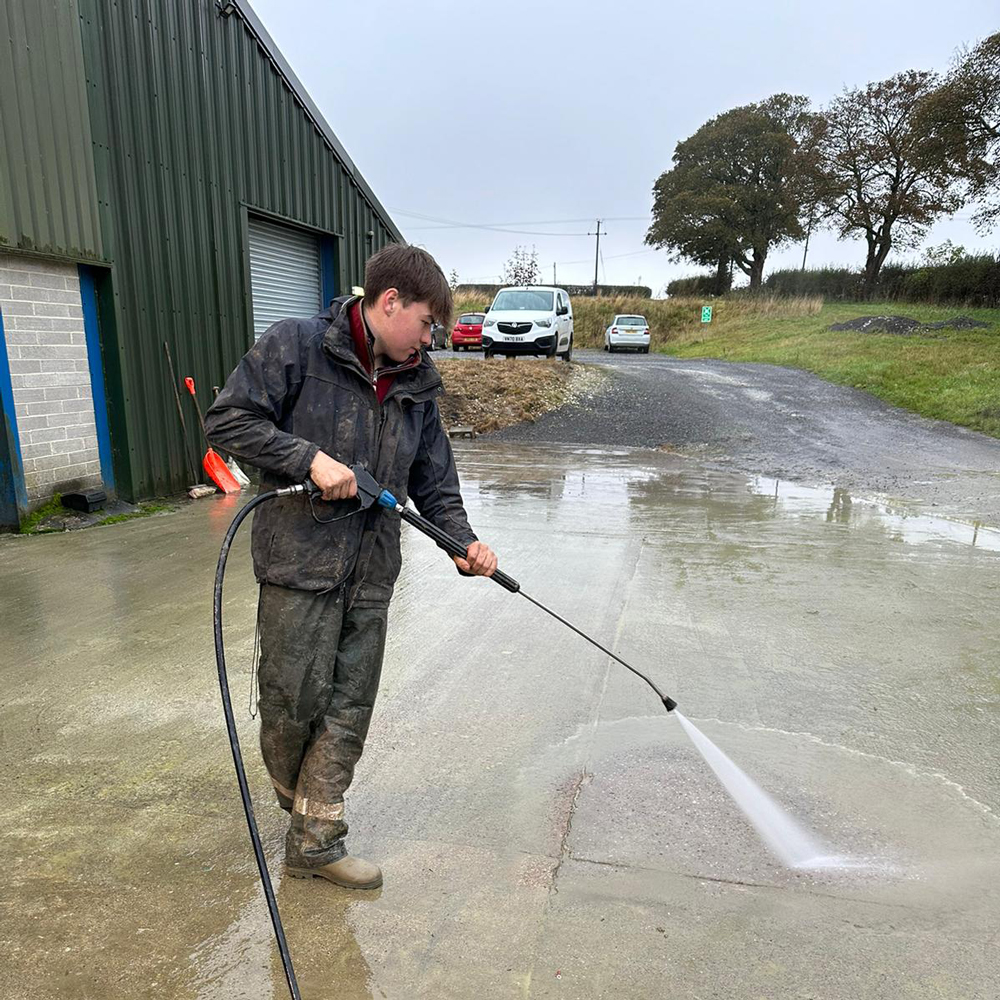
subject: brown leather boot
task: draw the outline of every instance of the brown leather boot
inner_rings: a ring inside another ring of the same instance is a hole
[[[337,861],[317,868],[292,867],[286,864],[285,873],[294,878],[322,878],[342,887],[354,889],[375,889],[383,884],[382,872],[378,866],[361,858],[349,855]]]

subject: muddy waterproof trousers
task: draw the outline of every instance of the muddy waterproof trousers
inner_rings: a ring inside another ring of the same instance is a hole
[[[280,805],[292,815],[286,842],[286,862],[297,867],[318,867],[338,860],[347,854],[344,842],[348,829],[344,813],[344,793],[350,785],[368,731],[380,677],[386,635],[387,609],[385,605],[346,605],[347,586],[319,593],[261,584],[259,614],[260,639],[259,694],[262,754]]]

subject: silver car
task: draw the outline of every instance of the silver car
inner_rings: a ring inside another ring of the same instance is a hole
[[[610,353],[619,350],[633,350],[649,354],[650,338],[649,326],[644,316],[632,314],[620,314],[615,316],[613,322],[606,328],[604,342],[604,350]]]
[[[446,349],[448,342],[448,332],[441,324],[433,323],[431,330],[431,342],[427,348],[430,352],[439,349]]]

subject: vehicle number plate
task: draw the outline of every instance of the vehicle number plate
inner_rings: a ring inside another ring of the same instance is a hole
[[[524,337],[519,335],[506,335],[506,341],[513,341],[520,342],[524,340]]]

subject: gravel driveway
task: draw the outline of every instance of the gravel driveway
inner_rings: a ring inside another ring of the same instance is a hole
[[[1000,524],[1000,441],[944,422],[926,419],[889,405],[864,392],[834,385],[802,370],[759,364],[673,358],[663,355],[615,354],[583,349],[574,353],[574,361],[605,366],[612,373],[600,390],[583,404],[562,407],[531,424],[520,424],[489,436],[499,440],[661,448],[697,456],[709,465],[808,483],[832,483],[857,494],[875,494],[940,507],[939,513]],[[482,356],[468,355],[471,364]]]

